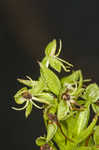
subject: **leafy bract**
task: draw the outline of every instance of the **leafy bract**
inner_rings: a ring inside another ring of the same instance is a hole
[[[68,104],[62,100],[61,100],[58,105],[57,117],[59,121],[61,120],[65,120],[67,116],[68,113],[70,112]]]
[[[91,103],[95,103],[99,98],[99,88],[97,84],[95,83],[91,84],[86,88],[86,89],[83,97]]]
[[[61,87],[61,84],[59,79],[55,74],[54,72],[53,72],[45,66],[44,65],[40,63],[41,71],[42,76],[43,76],[48,87],[50,91],[54,93],[56,95],[58,95]]]
[[[90,111],[89,107],[83,111],[79,112],[79,114],[77,118],[77,119],[74,130],[75,134],[78,136],[81,132],[82,131],[86,128],[88,124]]]
[[[86,139],[92,132],[96,124],[98,117],[97,115],[96,115],[91,123],[88,127],[89,128],[87,128],[81,132],[79,136],[77,136],[76,143],[79,143]]]

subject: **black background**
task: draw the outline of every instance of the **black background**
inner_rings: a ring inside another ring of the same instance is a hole
[[[98,1],[94,0],[54,0],[47,1],[49,0],[38,1],[40,0],[12,0],[8,1],[4,0],[0,0],[0,95],[0,123],[1,133],[0,131],[1,138],[0,142],[2,146],[2,149],[19,150],[32,150],[39,149],[35,144],[35,138],[44,134],[44,125],[42,119],[42,112],[34,108],[30,117],[26,120],[23,112],[17,112],[12,110],[11,106],[15,105],[13,98],[13,96],[20,87],[23,87],[15,81],[19,77],[23,77],[26,75],[28,75],[35,79],[39,76],[39,67],[36,60],[41,60],[44,55],[44,49],[47,43],[54,38],[58,39],[62,39],[63,45],[63,49],[61,55],[61,57],[75,64],[75,69],[81,68],[83,72],[85,77],[89,77],[93,79],[93,82],[97,82],[99,84],[99,27],[99,5]]]

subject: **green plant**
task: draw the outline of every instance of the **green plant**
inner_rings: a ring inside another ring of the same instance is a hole
[[[46,129],[46,134],[37,138],[36,143],[40,148],[40,150],[58,150],[56,149],[63,150],[99,150],[99,125],[96,124],[98,120],[99,110],[99,86],[95,83],[85,84],[91,80],[84,80],[81,70],[72,71],[72,73],[67,76],[60,79],[58,77],[55,73],[56,71],[60,73],[62,68],[67,72],[69,72],[71,67],[73,67],[73,65],[59,58],[59,53],[60,55],[62,44],[60,40],[60,47],[58,52],[56,55],[56,40],[54,40],[48,44],[45,50],[45,56],[43,60],[38,63],[40,67],[40,76],[37,81],[32,80],[28,75],[26,80],[18,79],[18,81],[26,86],[17,92],[14,97],[16,104],[23,104],[24,102],[24,107],[18,108],[13,107],[13,109],[18,110],[25,110],[25,114],[26,118],[29,116],[32,110],[32,106],[36,107],[43,110],[43,116]],[[94,112],[94,116],[92,120],[90,120],[90,107]],[[42,107],[37,105],[36,102],[42,103]],[[52,68],[54,71],[53,73]]]

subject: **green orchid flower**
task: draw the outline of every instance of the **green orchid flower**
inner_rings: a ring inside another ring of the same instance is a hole
[[[60,45],[59,50],[57,54],[55,54],[56,52],[56,40],[54,40],[48,44],[45,50],[45,56],[42,62],[45,66],[46,65],[47,68],[49,65],[56,70],[56,71],[61,72],[61,68],[62,68],[67,72],[71,71],[70,70],[69,68],[74,66],[73,65],[64,60],[59,58],[58,55],[59,57],[62,47],[62,43],[60,39]]]

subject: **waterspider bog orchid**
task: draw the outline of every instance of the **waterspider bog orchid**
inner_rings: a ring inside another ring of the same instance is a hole
[[[46,46],[45,51],[45,56],[42,60],[38,62],[40,69],[40,77],[35,81],[26,75],[27,79],[18,79],[19,82],[25,85],[25,86],[17,92],[14,96],[15,102],[20,105],[23,105],[20,108],[12,107],[15,110],[21,110],[25,111],[26,118],[28,118],[32,112],[33,106],[43,111],[43,117],[45,125],[46,131],[44,135],[37,138],[35,143],[39,146],[40,150],[99,150],[99,126],[97,122],[99,121],[98,117],[99,115],[99,86],[95,83],[90,83],[90,79],[84,79],[83,75],[81,70],[73,70],[70,72],[73,66],[72,64],[60,58],[59,57],[62,47],[62,43],[60,39],[58,53],[56,53],[57,48],[57,44],[55,39]],[[65,72],[65,76],[61,78],[56,74],[61,73],[62,67]],[[90,118],[92,110],[94,114],[94,118]],[[91,107],[91,112],[90,110]]]

